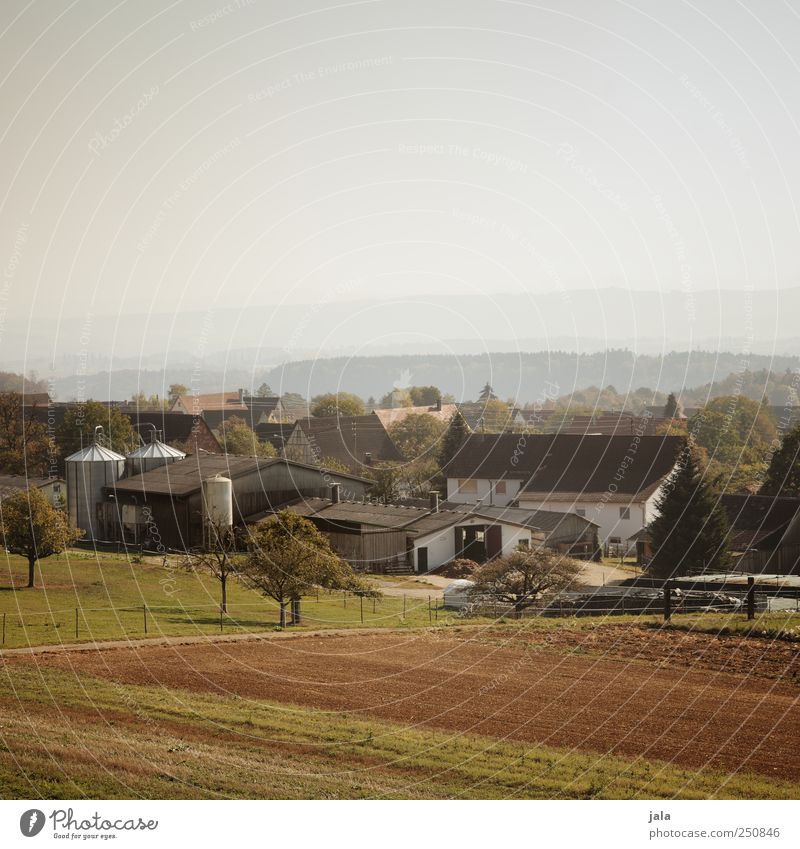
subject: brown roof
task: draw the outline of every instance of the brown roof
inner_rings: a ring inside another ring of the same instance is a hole
[[[632,495],[648,497],[671,471],[685,440],[676,436],[534,435],[507,433],[499,435],[471,434],[445,472],[449,478],[521,479],[525,494],[545,494],[557,500],[585,499],[592,493],[608,493],[628,501]]]
[[[203,480],[216,475],[221,475],[232,479],[281,463],[300,468],[310,468],[320,471],[315,467],[279,458],[258,458],[229,455],[195,454],[188,455],[185,459],[117,482],[114,487],[119,491],[135,493],[139,492],[184,497],[200,490]],[[369,483],[362,478],[337,472],[336,477],[351,478]]]
[[[9,496],[21,490],[26,490],[30,488],[39,488],[52,483],[64,482],[62,478],[55,478],[9,474],[0,474],[0,500]]]
[[[416,406],[402,407],[387,409],[377,409],[373,410],[374,415],[378,417],[382,423],[386,428],[403,420],[411,415],[429,415],[433,418],[443,422],[447,424],[458,409],[457,404],[443,404],[439,410],[436,406]]]
[[[239,391],[229,392],[221,392],[181,395],[172,403],[171,411],[180,411],[179,407],[183,407],[190,414],[198,414],[206,410],[239,409],[244,411],[248,408],[242,403]]]
[[[800,499],[794,498],[757,495],[743,495],[731,494],[721,496],[721,505],[725,509],[731,528],[731,547],[735,550],[741,550],[751,547],[775,547],[800,509]]]
[[[168,443],[176,442],[187,443],[192,443],[202,438],[203,443],[210,439],[212,446],[217,445],[215,450],[222,454],[222,447],[207,424],[202,417],[180,412],[148,411],[139,411],[134,407],[120,407],[121,411],[130,416],[133,425],[146,441],[147,437],[148,425],[152,425],[156,430],[160,432],[162,441]]]
[[[312,417],[298,420],[297,425],[303,432],[311,444],[313,450],[319,459],[332,458],[350,468],[360,468],[367,464],[366,455],[370,453],[372,462],[401,462],[403,458],[389,436],[379,417],[374,414],[360,416],[338,416],[316,418]]]

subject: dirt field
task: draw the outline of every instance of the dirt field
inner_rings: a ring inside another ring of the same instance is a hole
[[[658,759],[692,769],[711,767],[731,772],[739,770],[794,780],[800,778],[800,756],[797,745],[800,722],[797,648],[785,643],[610,627],[586,632],[491,629],[486,631],[349,634],[209,645],[167,646],[7,658],[8,665],[37,663],[129,683],[162,684],[173,688],[292,703],[404,723],[591,752]]]

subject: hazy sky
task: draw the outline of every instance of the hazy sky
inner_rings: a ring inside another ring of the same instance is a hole
[[[521,292],[616,286],[644,289],[772,288],[800,285],[797,195],[800,175],[798,120],[800,5],[779,0],[680,2],[569,0],[546,5],[515,0],[366,0],[362,2],[149,2],[4,0],[0,6],[1,226],[0,356],[10,328],[70,316],[178,311],[213,305],[242,306],[243,312],[277,302],[314,303],[379,296]]]

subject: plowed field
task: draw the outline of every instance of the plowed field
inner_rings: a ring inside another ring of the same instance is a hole
[[[792,779],[800,779],[800,690],[797,685],[797,646],[751,638],[727,638],[611,627],[590,632],[517,632],[499,629],[480,632],[354,633],[221,644],[149,647],[8,658],[8,664],[37,663],[120,681],[298,704],[361,716],[591,752],[658,759],[694,769],[706,767]]]

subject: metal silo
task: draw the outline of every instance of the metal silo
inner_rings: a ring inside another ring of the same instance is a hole
[[[203,519],[205,527],[212,524],[222,528],[228,528],[233,526],[233,487],[231,479],[218,475],[203,481]]]
[[[154,434],[152,439],[127,455],[128,475],[137,475],[170,463],[182,460],[187,456],[182,452],[160,441]]]
[[[100,539],[100,527],[97,516],[97,505],[103,502],[103,488],[112,485],[123,476],[125,462],[125,458],[114,451],[95,442],[65,459],[68,515],[72,525],[85,531],[85,539]]]

